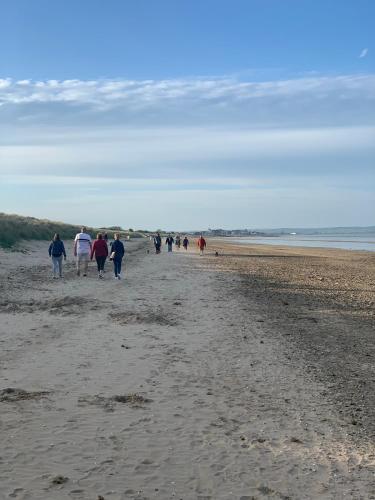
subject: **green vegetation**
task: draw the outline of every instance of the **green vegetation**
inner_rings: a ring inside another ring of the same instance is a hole
[[[47,220],[42,220],[31,217],[27,217],[16,215],[12,215],[0,213],[0,245],[4,247],[10,247],[21,240],[51,240],[55,233],[59,233],[61,238],[73,238],[79,229],[78,226],[71,225],[58,222],[54,222]]]
[[[30,217],[0,213],[0,247],[9,248],[13,246],[18,242],[22,240],[51,240],[55,233],[59,233],[62,239],[73,239],[76,233],[79,232],[81,226],[68,224]],[[119,231],[123,237],[129,236],[129,232],[120,229],[116,226],[109,228],[103,228],[99,229],[95,228],[87,227],[88,231],[94,238],[98,232],[107,232],[109,238],[113,238],[114,232]],[[145,236],[140,232],[131,232],[131,238],[140,238]]]

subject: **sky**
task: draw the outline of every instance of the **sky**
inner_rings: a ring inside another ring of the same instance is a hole
[[[0,211],[94,226],[119,225],[125,228],[186,230],[213,228],[306,227],[374,225],[375,203],[375,57],[373,26],[375,3],[371,0],[163,0],[156,2],[149,0],[63,0],[0,0]]]

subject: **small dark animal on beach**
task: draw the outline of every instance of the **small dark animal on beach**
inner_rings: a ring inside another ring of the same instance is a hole
[[[219,254],[216,250],[215,255],[217,258],[219,255]]]

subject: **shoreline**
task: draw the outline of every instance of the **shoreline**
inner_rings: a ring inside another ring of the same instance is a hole
[[[283,248],[319,249],[334,250],[340,250],[352,252],[361,252],[375,253],[375,241],[361,241],[359,242],[355,240],[330,240],[304,239],[298,239],[297,241],[305,242],[340,243],[356,243],[369,245],[373,245],[373,249],[351,248],[342,248],[333,246],[305,245],[307,246],[296,244],[278,243],[277,241],[278,237],[272,236],[268,237],[260,237],[259,239],[265,240],[269,238],[275,242],[273,243],[268,243],[252,241],[249,237],[243,237],[243,239],[248,241],[241,241],[240,238],[227,237],[233,241],[226,241],[225,238],[209,238],[213,241],[216,240],[230,245],[234,245],[238,244],[242,246],[267,246]],[[280,240],[284,239],[281,235]]]

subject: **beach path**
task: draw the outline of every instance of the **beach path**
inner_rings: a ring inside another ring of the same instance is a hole
[[[109,262],[104,280],[98,280],[93,263],[86,278],[76,276],[73,263],[68,260],[64,280],[52,280],[45,243],[31,243],[27,254],[1,252],[0,279],[2,294],[0,305],[1,378],[0,395],[0,499],[44,500],[77,499],[87,500],[158,499],[209,500],[375,498],[374,442],[357,444],[348,431],[352,423],[336,409],[325,384],[319,382],[306,371],[303,360],[291,352],[288,342],[274,333],[264,317],[264,311],[249,294],[241,294],[242,280],[236,273],[225,272],[214,265],[215,255],[200,257],[195,249],[155,255],[150,241],[128,242],[124,277],[121,281],[114,281]]]

